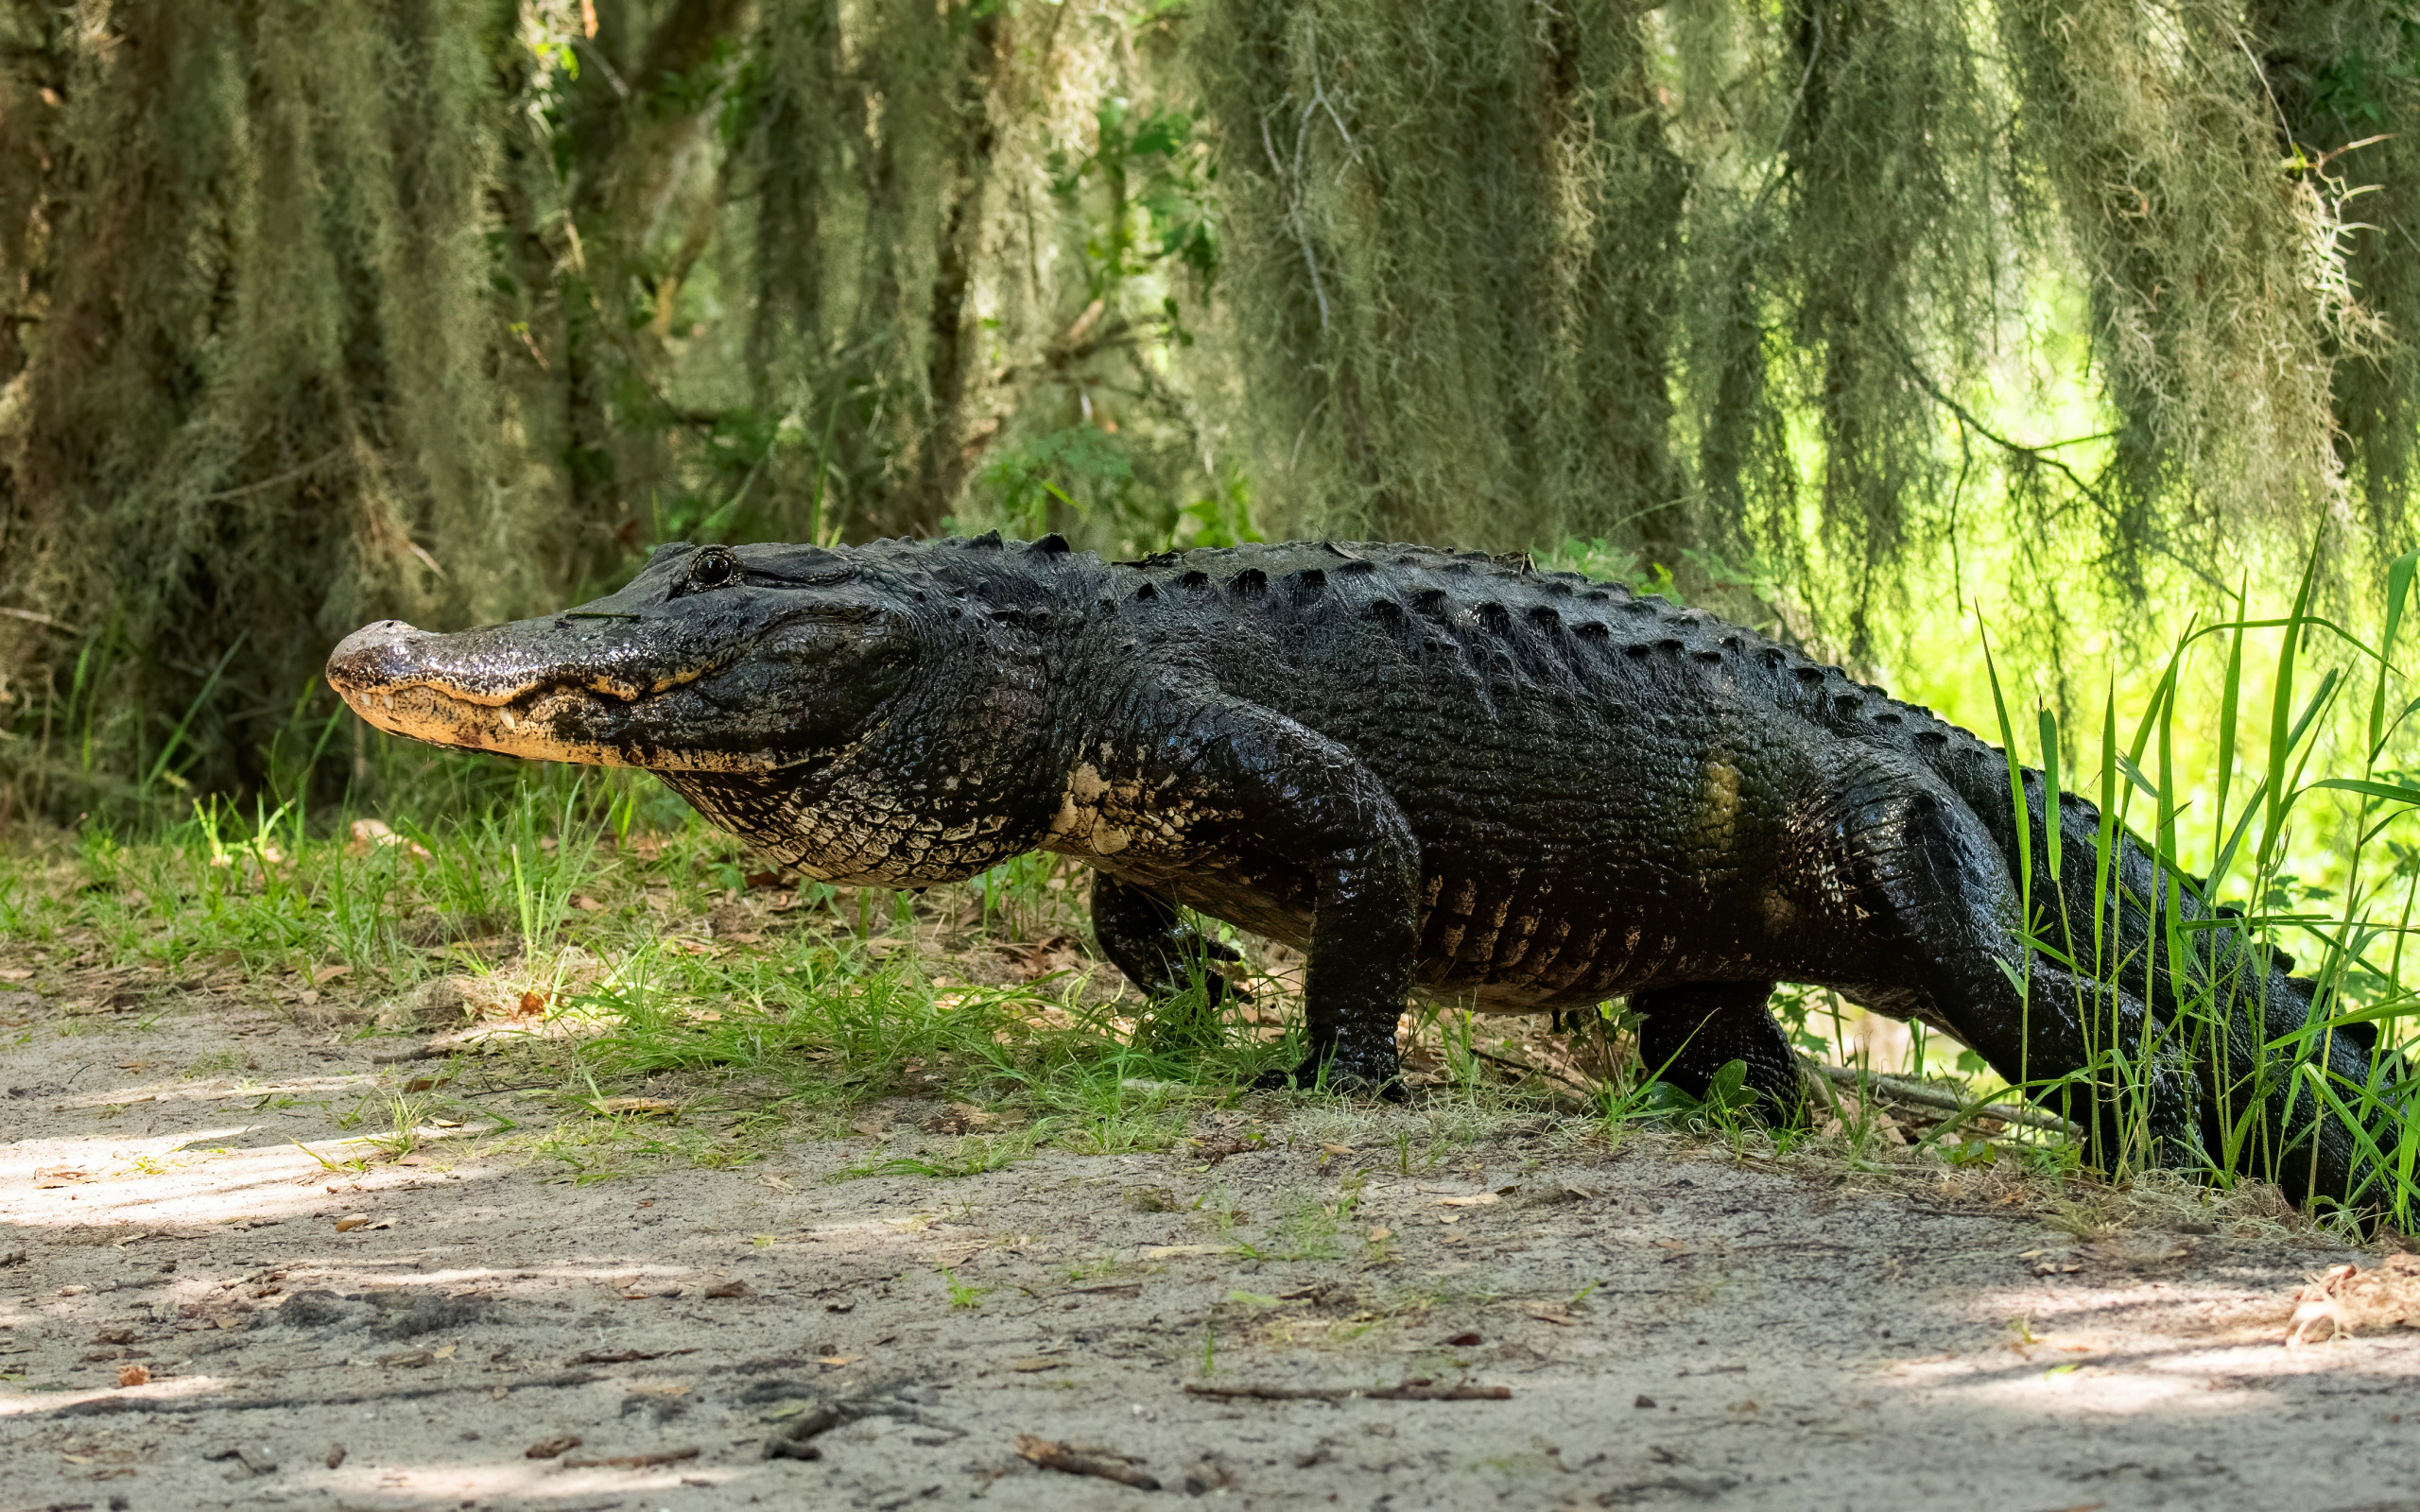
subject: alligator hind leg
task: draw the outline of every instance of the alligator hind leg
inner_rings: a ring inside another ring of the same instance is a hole
[[[1631,1007],[1644,1016],[1639,1042],[1644,1069],[1696,1097],[1704,1097],[1717,1073],[1731,1060],[1743,1061],[1747,1072],[1745,1086],[1759,1095],[1763,1115],[1776,1123],[1794,1124],[1803,1116],[1806,1091],[1792,1047],[1768,1007],[1773,982],[1751,983],[1696,983],[1635,992],[1630,999]]]
[[[1182,923],[1177,903],[1163,895],[1096,871],[1092,898],[1092,910],[1095,937],[1104,955],[1146,995],[1156,998],[1174,995],[1191,987],[1197,971],[1211,1003],[1245,995],[1206,963],[1242,961],[1241,953]]]
[[[2085,1126],[2087,1158],[2105,1170],[2120,1161],[2188,1166],[2202,1161],[2199,1083],[2137,996],[2080,978],[2032,952],[2020,934],[2021,902],[2010,867],[1973,811],[1925,778],[1869,769],[1849,784],[1850,805],[1835,833],[1847,842],[1861,906],[1897,938],[1907,961],[1901,981],[1929,1002],[1933,1016],[2013,1083],[2036,1087],[2035,1099],[2056,1107],[2063,1099],[2040,1085],[2088,1068],[2098,1052],[2116,1047],[2140,1070],[2117,1086],[2106,1074],[2064,1099],[2070,1115]]]

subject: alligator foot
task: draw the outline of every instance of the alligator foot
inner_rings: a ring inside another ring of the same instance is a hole
[[[1408,1101],[1408,1091],[1391,1056],[1387,1066],[1357,1068],[1340,1054],[1323,1057],[1314,1054],[1291,1071],[1273,1070],[1261,1074],[1249,1085],[1252,1091],[1319,1091],[1344,1096],[1372,1096],[1399,1104]]]

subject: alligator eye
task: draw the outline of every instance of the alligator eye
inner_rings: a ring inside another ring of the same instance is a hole
[[[687,587],[708,589],[723,586],[732,581],[736,572],[736,562],[730,551],[717,547],[710,547],[700,552],[694,561],[687,577]]]

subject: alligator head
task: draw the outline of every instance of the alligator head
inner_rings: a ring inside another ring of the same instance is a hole
[[[354,711],[380,730],[443,746],[562,762],[633,765],[665,772],[770,773],[844,742],[913,677],[918,634],[897,599],[863,582],[847,556],[811,546],[661,546],[641,575],[622,591],[559,614],[453,634],[429,633],[396,620],[372,624],[343,640],[327,663],[328,681]]]

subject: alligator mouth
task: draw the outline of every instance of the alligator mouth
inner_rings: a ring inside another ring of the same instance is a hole
[[[328,682],[354,711],[378,730],[427,743],[535,760],[666,770],[758,771],[779,765],[772,753],[718,751],[648,739],[633,717],[644,704],[714,673],[729,659],[713,659],[645,683],[608,672],[554,667],[510,675],[491,663],[464,677],[429,663],[425,644],[450,639],[391,621],[365,627],[338,644],[327,667]]]

